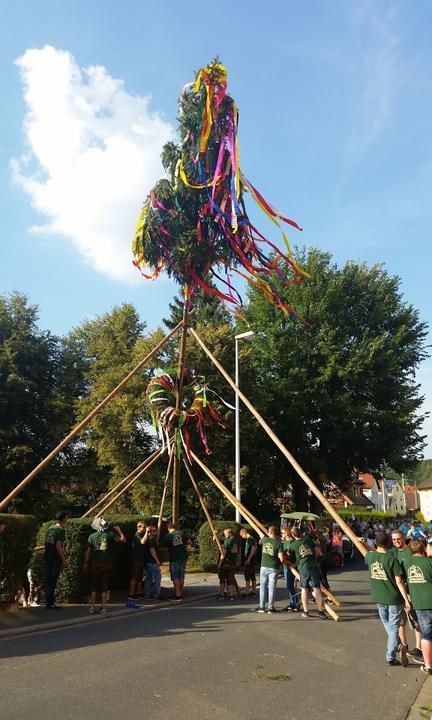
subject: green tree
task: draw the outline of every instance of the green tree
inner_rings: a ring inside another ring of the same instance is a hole
[[[412,471],[408,473],[408,480],[413,483],[417,485],[426,480],[432,478],[432,459],[427,459],[421,460],[418,464]]]
[[[383,267],[348,262],[341,270],[333,263],[329,254],[311,249],[300,261],[312,277],[303,287],[293,286],[290,297],[292,305],[304,320],[286,319],[254,289],[250,291],[247,318],[256,335],[251,351],[251,362],[255,375],[255,386],[262,389],[257,402],[264,416],[316,483],[320,484],[327,476],[343,487],[354,469],[377,469],[386,463],[399,472],[406,471],[416,463],[424,445],[421,428],[424,417],[421,413],[422,398],[415,380],[415,371],[425,354],[426,325],[419,320],[418,312],[401,298],[399,278],[388,275]],[[290,469],[264,434],[260,433],[253,438],[253,446],[267,449],[267,486],[274,498],[292,481],[300,506],[307,502],[304,484]]]

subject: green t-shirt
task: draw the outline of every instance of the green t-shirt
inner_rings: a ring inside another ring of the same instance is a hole
[[[145,548],[145,543],[144,546],[141,542],[144,536],[137,532],[134,535],[132,542],[132,560],[136,562],[144,562]]]
[[[365,556],[364,561],[369,569],[372,601],[378,604],[393,605],[403,604],[403,600],[396,583],[395,576],[403,576],[403,571],[400,563],[398,559],[393,553],[387,552],[383,553],[376,551],[371,551]]]
[[[260,544],[262,548],[261,567],[277,570],[280,566],[280,562],[278,557],[278,553],[282,552],[282,544],[280,540],[275,539],[268,537],[262,537],[260,540]]]
[[[222,546],[227,552],[222,564],[232,565],[236,565],[238,560],[238,556],[239,548],[237,540],[235,537],[226,538],[222,544]]]
[[[164,546],[167,547],[169,555],[169,561],[174,562],[187,560],[188,556],[187,549],[185,543],[185,538],[183,532],[179,530],[175,530],[167,535],[164,540]]]
[[[88,538],[88,546],[91,550],[91,555],[93,564],[112,564],[113,558],[113,548],[115,543],[119,541],[119,536],[115,531],[109,530],[98,531],[91,534]]]
[[[413,556],[411,553],[411,557],[404,559],[404,569],[406,573],[407,582],[412,605],[415,610],[432,609],[432,558],[421,556]]]
[[[153,548],[156,552],[157,548],[157,543],[155,539],[151,537],[148,537],[147,542],[143,545],[144,551],[144,564],[150,563],[154,563],[156,562],[150,551]]]
[[[401,565],[403,578],[406,580],[405,561],[411,559],[412,555],[411,551],[410,551],[409,547],[399,550],[393,547],[387,552],[394,556],[398,560],[400,565]]]
[[[61,564],[62,561],[56,547],[57,542],[65,542],[65,530],[63,526],[57,525],[52,525],[47,531],[45,539],[45,558],[46,562],[49,562]]]
[[[247,537],[245,544],[245,560],[247,560],[253,548],[256,548],[257,544],[256,540],[254,537],[250,536],[251,537]],[[255,562],[256,560],[256,554],[254,554],[253,559],[252,557],[251,562]]]
[[[296,562],[299,573],[313,569],[318,568],[317,560],[315,554],[315,549],[316,543],[309,535],[304,537],[290,542],[290,546],[289,549],[291,553],[295,554]]]

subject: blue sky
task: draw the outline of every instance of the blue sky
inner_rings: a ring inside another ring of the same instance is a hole
[[[2,217],[0,251],[0,293],[19,289],[40,307],[40,326],[62,335],[80,322],[127,300],[134,303],[151,328],[159,323],[176,288],[164,278],[153,284],[140,280],[129,269],[129,243],[141,201],[160,172],[158,162],[160,144],[175,132],[178,93],[198,69],[218,53],[229,71],[229,89],[240,109],[240,160],[244,172],[274,205],[304,226],[303,235],[290,238],[331,251],[338,264],[350,259],[384,263],[390,273],[400,275],[405,300],[419,309],[422,320],[430,321],[429,271],[432,253],[429,240],[432,215],[432,51],[431,47],[432,5],[426,0],[399,2],[338,1],[232,3],[222,0],[215,5],[189,1],[159,3],[105,0],[22,1],[3,8],[0,32],[0,78],[3,102],[0,117],[0,209]],[[432,360],[424,363],[418,377],[427,398],[426,407],[432,410]],[[432,424],[429,420],[424,429],[432,440]],[[103,155],[96,153],[102,143],[110,150]],[[432,456],[432,444],[425,454]]]

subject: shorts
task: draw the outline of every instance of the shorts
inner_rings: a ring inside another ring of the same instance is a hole
[[[320,572],[318,568],[311,568],[313,569],[305,570],[300,573],[300,587],[303,589],[308,589],[309,587],[313,589],[319,589],[321,584]]]
[[[251,563],[249,564],[245,564],[244,567],[244,577],[245,581],[251,581],[255,582],[256,578],[256,565],[255,563]]]
[[[170,575],[171,581],[184,580],[185,574],[186,563],[186,559],[184,560],[179,560],[170,562]]]
[[[142,582],[143,576],[144,567],[144,563],[143,561],[139,561],[133,560],[132,565],[131,580],[138,583],[138,582]]]
[[[112,565],[106,564],[96,564],[92,566],[91,585],[91,592],[98,592],[98,590],[102,593],[108,592],[109,587],[109,582],[111,578],[113,571]]]
[[[420,627],[420,631],[423,639],[428,641],[432,641],[432,609],[418,609],[414,612],[416,612],[418,622]]]
[[[228,585],[235,585],[235,565],[222,564],[219,569],[218,576],[221,583],[227,582]]]

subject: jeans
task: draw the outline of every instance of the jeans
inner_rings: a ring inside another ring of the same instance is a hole
[[[261,567],[260,574],[260,583],[259,606],[264,609],[265,605],[265,600],[268,587],[268,608],[274,608],[274,602],[275,592],[278,574],[278,570],[264,567]]]
[[[295,578],[289,567],[284,566],[284,574],[286,582],[286,586],[288,591],[288,597],[290,606],[292,609],[299,608],[299,604],[298,597],[295,586]]]
[[[399,636],[399,630],[403,608],[402,604],[394,605],[377,604],[379,616],[388,636],[386,659],[388,661],[394,660],[400,643]]]
[[[50,606],[54,605],[55,601],[55,592],[56,586],[61,570],[62,565],[58,563],[46,562],[45,580],[45,584],[46,606]]]
[[[156,600],[160,597],[161,587],[161,571],[159,566],[155,563],[146,563],[145,568],[146,573],[144,581],[144,596],[146,599],[150,598],[151,588],[152,584],[154,587],[153,596]]]

